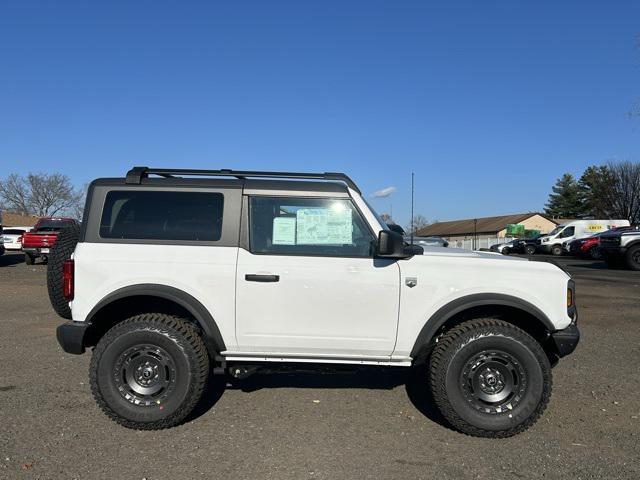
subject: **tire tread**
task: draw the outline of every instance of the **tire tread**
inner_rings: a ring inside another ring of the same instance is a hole
[[[101,339],[93,352],[90,368],[90,384],[92,393],[101,410],[112,420],[125,427],[138,430],[157,430],[169,428],[178,425],[189,415],[200,400],[206,387],[209,374],[209,356],[205,345],[195,325],[188,321],[176,316],[158,313],[147,313],[134,316],[115,325]],[[168,336],[178,343],[186,354],[185,345],[193,351],[190,355],[191,375],[192,380],[184,402],[177,410],[165,418],[151,422],[144,422],[124,418],[113,410],[104,399],[98,381],[98,367],[101,357],[112,340],[125,333],[135,331],[142,328],[166,332]]]
[[[429,379],[433,398],[442,414],[454,429],[471,436],[494,438],[507,438],[523,432],[535,423],[545,410],[550,399],[552,388],[552,379],[548,359],[535,339],[519,328],[512,324],[502,320],[491,318],[482,318],[466,321],[447,331],[439,340],[431,355],[429,365]],[[460,417],[449,402],[445,384],[446,368],[454,353],[453,345],[461,336],[478,329],[491,329],[517,333],[523,336],[535,354],[538,349],[542,354],[542,360],[544,381],[542,397],[536,409],[524,422],[509,429],[496,431],[479,428],[469,423]]]

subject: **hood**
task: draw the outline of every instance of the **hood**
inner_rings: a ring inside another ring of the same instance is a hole
[[[460,258],[466,257],[473,258],[479,258],[502,261],[516,261],[525,262],[529,261],[527,258],[506,256],[496,252],[473,251],[459,248],[450,248],[431,246],[423,246],[424,251],[423,256],[434,256]]]

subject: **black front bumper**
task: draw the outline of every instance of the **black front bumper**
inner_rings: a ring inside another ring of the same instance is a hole
[[[565,329],[551,333],[551,339],[555,347],[557,353],[559,357],[563,357],[569,355],[575,350],[580,339],[580,332],[576,324],[573,324]]]
[[[87,322],[81,322],[69,321],[57,327],[56,333],[57,339],[60,345],[65,352],[73,354],[81,354],[85,352],[85,342],[84,342],[87,331],[91,324]]]

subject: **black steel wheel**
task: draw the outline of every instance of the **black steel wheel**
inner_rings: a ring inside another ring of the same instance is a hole
[[[520,402],[526,389],[527,378],[526,373],[516,358],[506,352],[494,350],[488,350],[476,354],[467,361],[460,376],[460,380],[464,397],[476,410],[490,414],[503,412],[514,408]]]
[[[116,361],[113,373],[116,386],[123,398],[132,404],[148,406],[164,404],[165,400],[169,397],[175,388],[177,377],[177,370],[173,358],[163,349],[155,345],[147,344],[139,344],[131,347],[123,352]]]
[[[93,352],[90,369],[91,390],[98,404],[111,419],[128,428],[151,430],[172,427],[182,422],[191,412],[201,398],[209,375],[209,358],[203,341],[195,325],[186,320],[171,315],[151,313],[134,316],[116,325],[101,338]]]
[[[536,251],[536,247],[533,245],[526,245],[525,248],[525,253],[528,255],[534,255]]]
[[[431,355],[429,365],[432,395],[442,414],[455,429],[472,436],[502,438],[512,436],[525,430],[535,423],[545,409],[550,397],[552,382],[550,362],[540,344],[524,331],[505,321],[494,319],[475,319],[463,323],[446,332],[439,340]]]

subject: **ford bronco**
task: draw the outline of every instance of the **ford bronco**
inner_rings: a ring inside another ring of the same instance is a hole
[[[552,364],[575,349],[579,339],[574,283],[567,273],[550,263],[457,249],[408,245],[400,234],[389,230],[347,175],[216,170],[161,169],[134,166],[124,178],[101,178],[90,183],[82,226],[62,230],[53,249],[48,268],[49,295],[55,310],[68,321],[57,328],[57,338],[64,351],[78,355],[91,346],[90,382],[93,395],[103,411],[116,422],[134,429],[160,429],[181,423],[201,399],[210,375],[234,372],[272,362],[410,367],[426,364],[424,380],[445,419],[458,431],[477,436],[507,437],[525,430],[541,416],[551,396]]]

